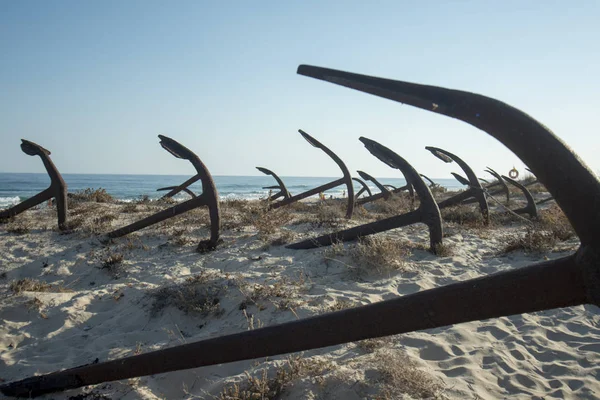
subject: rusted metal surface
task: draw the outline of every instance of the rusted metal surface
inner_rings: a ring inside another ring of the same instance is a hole
[[[284,183],[282,179],[276,174],[272,171],[266,168],[262,167],[256,167],[256,169],[263,173],[267,175],[273,176],[273,178],[277,181],[278,185],[263,187],[265,189],[280,190],[268,198],[268,201],[273,201],[281,197],[288,200],[291,196]]]
[[[363,171],[358,170],[357,172],[364,180],[373,182],[383,195],[383,198],[386,200],[390,198],[392,194],[389,190],[372,176],[369,174]]]
[[[8,396],[32,397],[51,392],[105,382],[192,368],[321,348],[354,341],[446,326],[461,323],[585,304],[600,305],[600,211],[598,201],[600,197],[600,183],[591,170],[547,128],[523,112],[502,102],[480,95],[456,90],[379,78],[310,66],[300,66],[298,72],[302,74],[459,119],[485,131],[502,142],[535,171],[540,180],[554,196],[580,238],[581,246],[574,254],[558,259],[494,274],[367,305],[269,327],[209,339],[130,357],[85,366],[0,385],[0,392]],[[553,163],[545,162],[550,155]]]
[[[12,207],[0,212],[0,220],[6,219],[17,215],[27,210],[53,198],[55,199],[57,210],[58,226],[60,230],[66,230],[67,210],[67,186],[58,170],[50,158],[50,151],[35,143],[21,138],[21,148],[24,153],[31,156],[39,156],[41,159],[50,178],[51,182],[48,188],[28,199]]]
[[[448,151],[437,147],[427,146],[425,148],[438,158],[447,163],[456,162],[466,175],[467,179],[461,177],[456,180],[469,183],[463,183],[469,185],[469,189],[445,200],[438,204],[439,208],[443,208],[459,204],[470,197],[474,197],[479,204],[480,210],[483,216],[485,224],[489,224],[489,209],[486,198],[479,180],[478,179],[470,166],[459,157]],[[455,178],[460,175],[454,174]]]
[[[366,183],[360,179],[355,177],[353,177],[352,180],[359,183],[361,185],[361,189],[355,194],[355,199],[357,200],[360,196],[362,194],[366,192],[370,197],[372,194],[371,190],[370,189]]]
[[[158,135],[162,147],[174,156],[178,158],[187,160],[192,163],[197,172],[197,174],[181,185],[176,187],[168,194],[165,197],[174,192],[177,193],[187,188],[192,180],[196,181],[201,180],[202,184],[202,193],[184,202],[175,205],[129,225],[108,233],[108,238],[117,238],[128,234],[202,206],[208,207],[211,225],[211,235],[209,240],[201,241],[198,246],[198,251],[202,252],[212,250],[216,247],[219,241],[220,229],[220,209],[217,189],[210,173],[207,168],[198,157],[195,153],[171,138],[162,135]]]
[[[330,245],[334,243],[354,240],[361,237],[417,223],[423,223],[428,226],[430,235],[430,246],[433,252],[442,241],[443,231],[440,211],[429,189],[421,179],[416,171],[407,161],[388,148],[372,140],[362,137],[359,139],[373,155],[392,168],[401,170],[409,180],[413,182],[420,199],[420,205],[418,209],[404,214],[384,219],[333,233],[291,244],[285,247],[295,249],[307,249]]]
[[[517,181],[509,177],[503,175],[502,178],[516,187],[520,189],[523,193],[527,201],[527,205],[521,208],[513,210],[512,211],[518,214],[523,214],[527,213],[532,218],[537,218],[538,216],[537,207],[534,198],[526,187]]]
[[[347,199],[346,218],[350,219],[352,216],[355,202],[354,195],[354,190],[352,182],[352,178],[346,166],[343,162],[334,152],[304,131],[298,130],[302,137],[314,147],[321,149],[324,152],[337,164],[342,171],[344,177],[318,187],[271,204],[270,207],[274,209],[293,203],[341,185],[346,185]]]

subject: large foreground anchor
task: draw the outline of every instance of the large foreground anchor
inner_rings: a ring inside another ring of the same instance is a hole
[[[60,230],[66,229],[67,209],[67,186],[58,170],[50,158],[50,151],[33,142],[22,139],[21,148],[24,153],[31,156],[40,156],[42,161],[51,180],[50,186],[46,189],[30,198],[6,210],[0,211],[0,220],[15,216],[54,197],[56,201],[58,220],[58,226]]]
[[[466,179],[457,174],[453,173],[453,174],[458,181],[470,187],[468,189],[437,204],[440,209],[459,204],[469,198],[473,197],[478,201],[485,225],[489,223],[489,210],[487,202],[480,183],[474,172],[467,163],[457,156],[450,152],[436,147],[427,146],[425,148],[431,152],[434,156],[447,163],[456,162],[465,173],[468,179]]]
[[[115,238],[120,237],[199,207],[204,206],[208,206],[211,225],[211,235],[209,240],[201,241],[198,246],[198,250],[202,252],[216,248],[219,240],[220,222],[220,211],[217,190],[211,175],[206,167],[195,153],[171,138],[162,135],[158,135],[162,147],[174,156],[181,159],[185,159],[191,162],[197,172],[195,176],[176,188],[165,196],[169,196],[174,190],[176,194],[197,180],[202,180],[202,194],[164,210],[129,225],[108,233],[108,238]]]
[[[272,326],[214,338],[138,355],[74,368],[0,385],[0,392],[6,395],[26,397],[94,384],[178,370],[271,356],[331,346],[354,341],[446,326],[466,322],[585,304],[600,305],[600,213],[598,202],[600,195],[600,182],[578,157],[544,126],[523,112],[497,100],[467,92],[385,79],[309,66],[299,66],[298,73],[321,79],[462,120],[487,132],[502,142],[533,169],[568,217],[581,241],[580,249],[570,256],[436,288],[376,303]],[[552,157],[553,163],[545,163],[548,156]],[[570,171],[568,176],[561,171]]]
[[[341,185],[346,185],[348,198],[347,201],[346,218],[350,219],[352,217],[354,206],[354,190],[352,182],[352,178],[346,166],[340,158],[332,151],[327,147],[302,130],[298,131],[312,146],[320,149],[333,159],[342,171],[344,177],[307,191],[290,197],[275,203],[272,203],[270,207],[274,209],[293,203]]]
[[[360,140],[373,155],[392,168],[400,169],[406,177],[408,182],[412,182],[419,196],[420,204],[418,209],[407,213],[358,226],[330,234],[306,240],[285,246],[294,249],[307,249],[329,245],[340,241],[344,242],[354,240],[360,237],[369,235],[417,223],[424,223],[429,227],[431,251],[435,252],[438,245],[442,244],[442,224],[440,211],[429,189],[421,179],[415,169],[404,159],[388,148],[372,140],[362,137],[358,140]]]
[[[284,183],[278,175],[272,171],[266,168],[262,167],[256,167],[256,169],[263,173],[267,175],[271,175],[277,181],[278,185],[263,187],[263,189],[278,189],[279,191],[268,198],[268,201],[273,201],[281,197],[288,200],[291,196],[289,192]]]

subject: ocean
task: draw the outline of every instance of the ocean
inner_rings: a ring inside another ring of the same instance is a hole
[[[102,188],[118,200],[131,201],[146,196],[152,199],[157,199],[167,192],[157,192],[157,188],[179,185],[190,177],[185,175],[127,175],[105,174],[62,174],[63,178],[67,184],[69,192],[74,192],[90,188],[96,189]],[[50,183],[48,175],[44,173],[0,173],[0,208],[5,208],[18,203],[32,196],[48,187]],[[275,181],[271,176],[213,176],[218,191],[221,199],[256,199],[268,197],[269,190],[261,187],[276,185]],[[292,195],[297,194],[332,181],[339,177],[281,177]],[[460,183],[453,179],[434,179],[434,181],[450,190],[456,190],[464,188]],[[325,192],[326,196],[341,197],[345,194],[345,186],[340,186]],[[397,187],[405,184],[404,179],[383,178],[379,179],[382,184],[389,184]],[[197,193],[201,193],[201,182],[190,185],[190,189]],[[371,182],[367,182],[369,186],[375,193],[379,192]],[[189,195],[181,193],[175,199],[185,199]],[[355,191],[359,190],[359,186],[355,181]]]

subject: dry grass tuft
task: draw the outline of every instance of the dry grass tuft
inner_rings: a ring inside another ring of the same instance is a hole
[[[377,358],[378,362],[377,369],[381,375],[381,379],[384,386],[376,399],[387,400],[403,398],[407,395],[411,398],[432,399],[443,398],[443,384],[425,372],[417,369],[413,362],[405,355],[397,351],[380,350],[377,354]]]
[[[336,298],[335,302],[334,302],[326,307],[326,311],[328,311],[333,312],[356,307],[360,306],[361,304],[352,300],[349,300],[340,298]]]
[[[450,256],[454,254],[454,249],[453,247],[449,245],[444,243],[441,243],[434,246],[432,253],[440,257],[446,257]]]
[[[562,211],[555,203],[546,209],[540,211],[538,220],[535,224],[526,227],[525,235],[515,234],[507,238],[505,247],[499,254],[504,254],[515,251],[520,250],[531,253],[541,253],[551,251],[558,242],[567,240],[576,236],[576,235],[570,223]]]
[[[301,273],[296,279],[291,279],[284,276],[270,282],[255,283],[251,284],[238,279],[236,283],[240,291],[245,294],[245,299],[240,305],[239,309],[245,309],[251,305],[255,305],[261,310],[266,309],[265,305],[261,304],[262,301],[269,301],[276,305],[279,310],[293,310],[305,303],[298,299],[298,292],[305,289],[307,282],[305,274]]]
[[[124,259],[124,255],[121,253],[110,252],[101,260],[101,269],[105,269],[116,278],[120,273],[120,266]]]
[[[188,278],[184,281],[176,284],[151,291],[149,294],[153,301],[151,309],[151,315],[156,315],[166,307],[173,306],[187,314],[199,314],[203,316],[213,315],[220,316],[223,311],[220,305],[220,299],[228,291],[229,281],[225,279],[221,279],[215,274],[203,270],[201,273]]]
[[[321,227],[337,227],[345,222],[345,212],[346,204],[343,205],[339,204],[329,204],[326,202],[319,202],[316,207],[315,214],[315,219],[313,222],[316,226]]]
[[[69,289],[61,286],[54,286],[45,282],[34,279],[29,278],[25,278],[15,281],[11,282],[9,287],[11,291],[15,294],[19,294],[26,291],[31,292],[47,292],[60,293],[73,292]]]
[[[292,356],[287,359],[284,365],[276,368],[275,376],[269,378],[267,368],[262,369],[254,376],[246,372],[246,383],[233,383],[224,388],[219,395],[218,400],[267,400],[280,398],[284,391],[293,382],[299,379],[308,378],[319,378],[327,372],[335,369],[335,365],[329,361],[314,358],[310,359],[305,359],[300,356]]]
[[[530,253],[543,253],[552,250],[557,243],[557,239],[551,231],[540,229],[540,226],[527,226],[525,235],[515,234],[507,238],[505,246],[501,251],[500,254],[505,254],[520,250]]]
[[[553,236],[557,238],[557,240],[564,241],[570,239],[576,235],[569,221],[559,206],[555,204],[551,204],[548,208],[541,210],[538,214],[540,225],[552,232]]]
[[[74,193],[69,193],[68,197],[69,205],[68,203],[69,208],[77,203],[86,202],[109,203],[115,202],[115,199],[102,188],[95,189],[91,188],[86,188],[86,189],[73,192]]]
[[[31,228],[27,222],[26,222],[22,219],[9,219],[9,222],[6,227],[6,231],[9,233],[20,235],[26,234],[30,232]]]
[[[412,207],[411,200],[407,193],[396,193],[391,196],[388,200],[381,199],[374,202],[370,205],[371,210],[375,213],[379,214],[383,217],[387,217],[396,216],[411,211]]]
[[[479,209],[468,205],[457,205],[457,206],[441,209],[442,219],[447,222],[453,222],[457,224],[471,228],[480,228],[485,227],[483,217]]]
[[[401,246],[397,241],[387,237],[375,236],[367,236],[360,239],[350,254],[353,260],[359,264],[359,268],[369,271],[374,270],[380,274],[406,270],[407,266],[405,259],[406,256],[410,255],[410,250],[404,246]]]

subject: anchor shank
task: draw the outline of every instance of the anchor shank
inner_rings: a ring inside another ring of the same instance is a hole
[[[0,218],[7,218],[15,216],[23,212],[28,209],[36,206],[54,197],[53,188],[49,187],[41,192],[10,208],[6,210],[0,211]]]
[[[120,237],[170,218],[204,205],[208,202],[203,194],[199,196],[186,201],[147,217],[141,220],[135,222],[129,225],[108,233],[108,237],[113,238]]]
[[[286,246],[287,248],[298,249],[306,249],[329,245],[339,241],[350,241],[362,236],[366,236],[396,228],[416,223],[422,221],[422,213],[419,209],[401,215],[388,218],[351,228],[334,233],[306,240]]]
[[[271,205],[271,208],[274,209],[278,208],[297,201],[307,198],[311,196],[319,193],[333,188],[345,183],[345,178],[341,178],[336,180],[318,187],[296,195],[288,198],[277,203]]]

